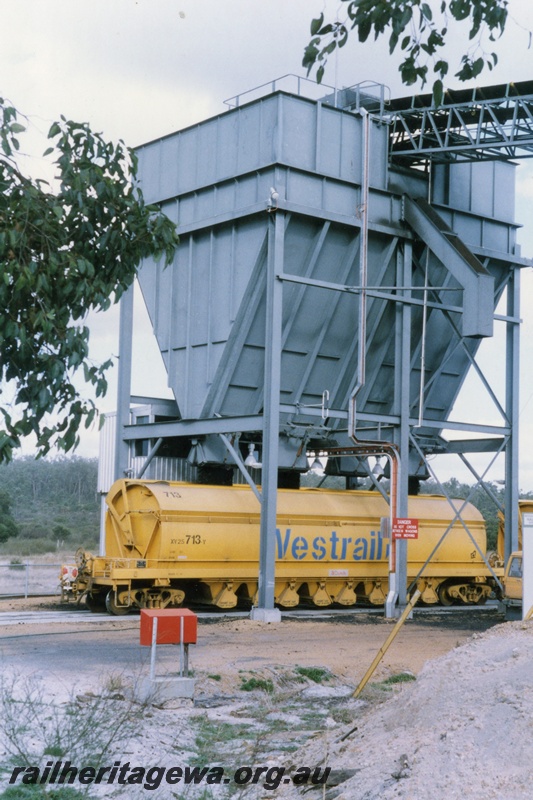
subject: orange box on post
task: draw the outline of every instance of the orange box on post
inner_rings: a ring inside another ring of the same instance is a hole
[[[183,644],[197,644],[197,615],[188,609],[142,609],[140,616],[140,645],[152,646],[153,620],[157,617],[157,637],[156,644],[181,644],[182,619],[183,621]]]

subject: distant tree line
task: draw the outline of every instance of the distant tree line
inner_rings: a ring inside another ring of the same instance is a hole
[[[3,550],[22,555],[48,552],[58,549],[75,549],[80,546],[93,546],[98,539],[100,511],[100,500],[97,494],[97,459],[87,459],[76,457],[63,457],[51,460],[23,457],[6,464],[0,464],[0,544]]]

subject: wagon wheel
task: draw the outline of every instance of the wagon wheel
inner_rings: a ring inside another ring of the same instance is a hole
[[[440,601],[443,606],[449,606],[453,605],[453,600],[448,591],[448,586],[445,584],[441,584],[438,588],[437,592]]]
[[[130,612],[131,608],[130,606],[117,605],[115,599],[115,592],[112,590],[110,590],[107,595],[105,601],[105,605],[107,610],[109,614],[116,616],[121,616],[126,615]]]
[[[102,612],[106,610],[106,604],[104,595],[101,593],[95,593],[95,594],[88,592],[85,596],[85,604],[89,611],[93,613],[98,613]]]

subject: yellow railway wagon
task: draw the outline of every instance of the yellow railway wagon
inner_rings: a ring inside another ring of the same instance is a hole
[[[85,594],[89,607],[96,609],[105,605],[112,614],[126,613],[130,608],[163,608],[197,600],[223,608],[235,607],[239,601],[253,603],[257,592],[260,510],[258,500],[247,486],[226,487],[156,481],[118,480],[107,495],[106,552],[101,558],[79,550],[75,592]],[[380,521],[390,513],[386,502],[378,492],[304,489],[278,491],[275,594],[277,605],[290,608],[307,601],[319,607],[334,604],[349,606],[361,601],[381,606],[388,593],[388,564],[390,541],[380,536]],[[419,519],[419,539],[408,541],[408,581],[412,582],[446,530],[451,529],[418,582],[424,603],[482,603],[491,592],[489,573],[479,552],[486,552],[485,523],[480,513],[470,504],[461,513],[476,546],[444,497],[422,495],[409,498],[408,516]],[[458,510],[464,501],[454,501]]]

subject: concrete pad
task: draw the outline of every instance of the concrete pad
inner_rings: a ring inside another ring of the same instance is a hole
[[[140,680],[136,688],[137,693],[142,702],[162,703],[179,698],[193,699],[196,681],[192,678],[163,676],[154,678],[146,677]]]
[[[252,608],[250,614],[250,619],[255,621],[259,621],[268,623],[281,622],[281,611],[278,609],[270,609]]]

